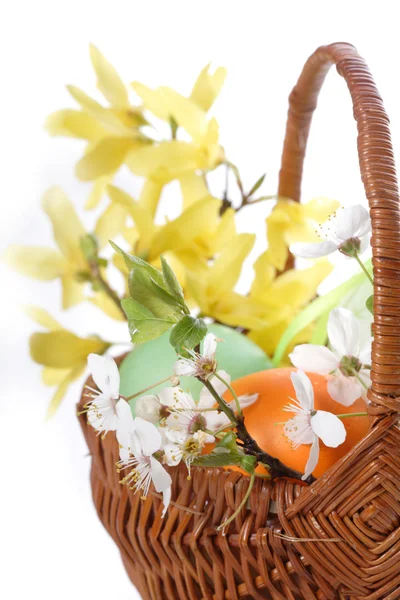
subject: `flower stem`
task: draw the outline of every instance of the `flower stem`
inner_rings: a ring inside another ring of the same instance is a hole
[[[244,497],[242,501],[238,507],[232,515],[223,523],[217,528],[217,532],[224,528],[230,523],[239,515],[241,511],[246,505],[249,498],[255,482],[255,473],[252,473],[250,479],[248,488]]]
[[[366,412],[356,412],[354,413],[348,413],[340,414],[336,414],[337,417],[342,419],[350,417],[367,416],[368,416],[368,413]]]
[[[237,424],[237,420],[233,411],[222,397],[218,393],[214,388],[211,383],[207,380],[199,379],[203,384],[209,391],[215,399],[221,411],[225,413],[231,423],[236,426]]]
[[[89,262],[89,266],[91,275],[94,281],[98,284],[100,288],[114,303],[118,308],[126,321],[126,316],[124,311],[122,308],[120,299],[116,292],[115,292],[104,278],[101,273],[100,267],[95,260]]]
[[[222,382],[228,389],[232,395],[234,399],[236,405],[236,409],[239,416],[243,413],[242,412],[239,399],[238,398],[236,393],[230,384],[217,372],[216,373],[215,371],[214,376]]]
[[[367,390],[369,389],[367,384],[364,382],[355,369],[352,369],[353,376],[357,379],[364,389]]]
[[[354,256],[355,259],[367,277],[373,286],[373,280],[370,274],[365,266],[357,253]]]
[[[130,396],[123,398],[128,401],[142,395],[148,391],[161,384],[170,381],[173,376],[173,375],[170,376],[162,380],[152,384],[151,385],[136,393]]]

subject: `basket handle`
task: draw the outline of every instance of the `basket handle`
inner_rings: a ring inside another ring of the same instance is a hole
[[[400,218],[399,195],[388,118],[378,91],[366,63],[353,46],[346,43],[336,43],[318,48],[306,63],[298,81],[290,96],[288,118],[279,179],[279,195],[299,201],[304,158],[312,116],[317,104],[318,95],[328,70],[334,63],[339,74],[345,79],[352,98],[354,116],[357,123],[358,135],[357,143],[361,176],[370,208],[372,223],[372,241],[374,280],[374,313],[371,380],[372,384],[368,394],[370,400],[369,413],[377,416],[400,411]]]

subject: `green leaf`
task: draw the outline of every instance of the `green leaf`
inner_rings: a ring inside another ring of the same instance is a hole
[[[216,449],[209,454],[203,455],[195,460],[191,463],[196,466],[211,467],[225,466],[234,465],[238,465],[240,466],[242,458],[240,454],[231,452],[227,449],[222,448]]]
[[[207,332],[207,326],[203,319],[198,319],[188,315],[186,315],[173,327],[170,337],[170,343],[175,349],[178,354],[184,349],[191,349],[201,342],[201,341],[205,336]]]
[[[147,271],[140,268],[133,268],[129,275],[129,289],[131,297],[139,303],[151,311],[155,317],[173,319],[176,323],[182,314],[182,310],[175,298],[168,293],[165,289],[156,283]]]
[[[244,456],[243,456],[240,462],[240,467],[249,473],[253,473],[257,460],[255,456],[250,455],[246,455]]]
[[[366,301],[366,306],[369,311],[373,316],[374,313],[374,307],[373,305],[374,297],[372,294]]]
[[[264,181],[266,176],[266,173],[265,173],[258,179],[251,189],[248,194],[248,197],[250,197],[260,188]]]
[[[171,328],[176,321],[174,319],[157,317],[147,308],[131,298],[125,298],[121,301],[121,305],[127,317],[129,329],[132,341],[139,343],[143,343],[155,339],[160,336],[166,331]]]
[[[343,297],[351,291],[357,288],[365,280],[365,273],[359,273],[330,292],[318,298],[312,302],[302,311],[295,317],[280,339],[273,358],[273,362],[274,366],[279,366],[286,349],[294,337],[306,327],[313,322],[329,312],[338,305]],[[368,271],[372,272],[372,261],[370,259],[364,264]]]
[[[184,299],[183,291],[181,286],[173,271],[163,256],[161,256],[162,271],[164,284],[168,292],[188,311]]]
[[[147,272],[152,278],[159,286],[164,287],[164,281],[161,272],[148,263],[142,259],[126,252],[122,249],[116,244],[110,240],[109,242],[113,249],[117,252],[122,256],[127,267],[129,271],[135,268],[139,268]]]

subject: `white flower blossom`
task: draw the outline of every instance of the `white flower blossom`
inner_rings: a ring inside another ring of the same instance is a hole
[[[127,484],[136,492],[141,490],[143,498],[147,496],[151,483],[153,483],[156,491],[163,494],[163,501],[164,507],[162,516],[164,516],[171,499],[171,477],[154,454],[162,450],[162,438],[160,430],[153,424],[138,417],[134,419],[127,418],[123,426],[117,430],[117,435],[120,446],[120,460],[118,464],[119,470],[130,469],[129,473],[122,479],[121,483]]]
[[[214,441],[214,437],[201,430],[197,431],[192,435],[188,435],[182,430],[170,430],[169,428],[165,428],[164,434],[167,442],[164,446],[164,461],[170,466],[176,466],[183,460],[187,466],[190,476],[190,468],[193,461],[202,454],[202,451],[205,445]]]
[[[371,342],[371,337],[364,344],[360,344],[360,330],[358,320],[350,310],[338,306],[330,312],[328,323],[328,334],[330,349],[326,347],[312,344],[304,344],[296,346],[290,355],[291,363],[300,370],[323,374],[328,376],[327,390],[330,396],[336,401],[345,406],[349,406],[362,396],[366,400],[366,391],[370,384]]]
[[[119,422],[125,413],[125,408],[126,401],[120,398],[119,394],[120,378],[118,368],[114,360],[109,356],[102,356],[95,354],[88,355],[88,366],[94,382],[98,389],[89,387],[91,400],[86,405],[87,418],[92,427],[105,436],[107,432],[116,430]]]
[[[319,233],[321,238],[325,238],[325,240],[317,243],[295,243],[290,246],[290,251],[296,256],[304,258],[316,258],[328,255],[337,250],[349,256],[354,256],[355,253],[360,254],[364,252],[368,246],[369,242],[369,234],[371,230],[371,223],[368,211],[361,205],[355,205],[343,209],[339,211],[322,226]]]
[[[283,410],[295,413],[295,416],[286,422],[284,426],[284,431],[288,438],[292,441],[295,448],[302,444],[311,444],[310,454],[305,468],[305,472],[302,479],[307,479],[317,465],[319,456],[319,439],[328,447],[336,447],[343,443],[346,437],[346,430],[341,420],[335,415],[329,412],[320,410],[315,410],[314,405],[314,394],[311,382],[304,372],[298,371],[291,374],[291,378],[296,394],[296,399],[293,399],[293,403],[287,405]]]
[[[224,427],[228,426],[230,422],[227,416],[216,408],[216,400],[205,386],[200,393],[199,401],[197,403],[190,394],[185,392],[180,388],[165,388],[160,392],[159,397],[164,410],[168,410],[170,414],[166,419],[166,425],[171,429],[184,431],[186,435],[194,434],[198,430],[208,430],[214,432]],[[208,379],[217,393],[221,396],[227,391],[228,387],[215,376]],[[239,396],[239,402],[242,408],[250,405],[256,401],[258,394]],[[221,370],[217,373],[228,383],[230,383],[230,376],[226,372]],[[229,405],[235,411],[235,403],[232,401]]]
[[[216,371],[217,365],[216,358],[215,358],[218,341],[221,341],[214,334],[210,333],[204,338],[203,349],[202,353],[197,353],[192,350],[188,351],[191,357],[187,358],[181,357],[175,362],[174,368],[174,372],[178,377],[185,376],[201,377],[201,378],[206,379]]]

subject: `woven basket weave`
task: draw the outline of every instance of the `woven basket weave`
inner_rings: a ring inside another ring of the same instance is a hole
[[[272,482],[258,479],[251,494],[249,506],[227,527],[226,536],[216,530],[218,525],[231,515],[243,498],[249,483],[248,478],[227,470],[194,468],[192,478],[188,481],[186,467],[172,469],[174,503],[161,520],[161,499],[152,493],[144,500],[120,484],[115,465],[118,459],[118,445],[112,432],[103,441],[81,415],[80,420],[92,457],[91,480],[94,500],[100,519],[119,547],[127,572],[144,600],[229,600],[252,599],[293,600],[394,600],[400,597],[400,433],[397,426],[400,403],[400,216],[399,199],[388,120],[379,94],[366,64],[351,45],[340,43],[320,48],[310,57],[291,96],[279,188],[279,194],[299,201],[303,162],[309,129],[318,94],[328,70],[334,64],[346,81],[351,95],[358,128],[358,150],[361,174],[371,211],[373,230],[372,242],[375,283],[372,364],[372,385],[369,394],[370,433],[310,487],[282,479]]]

